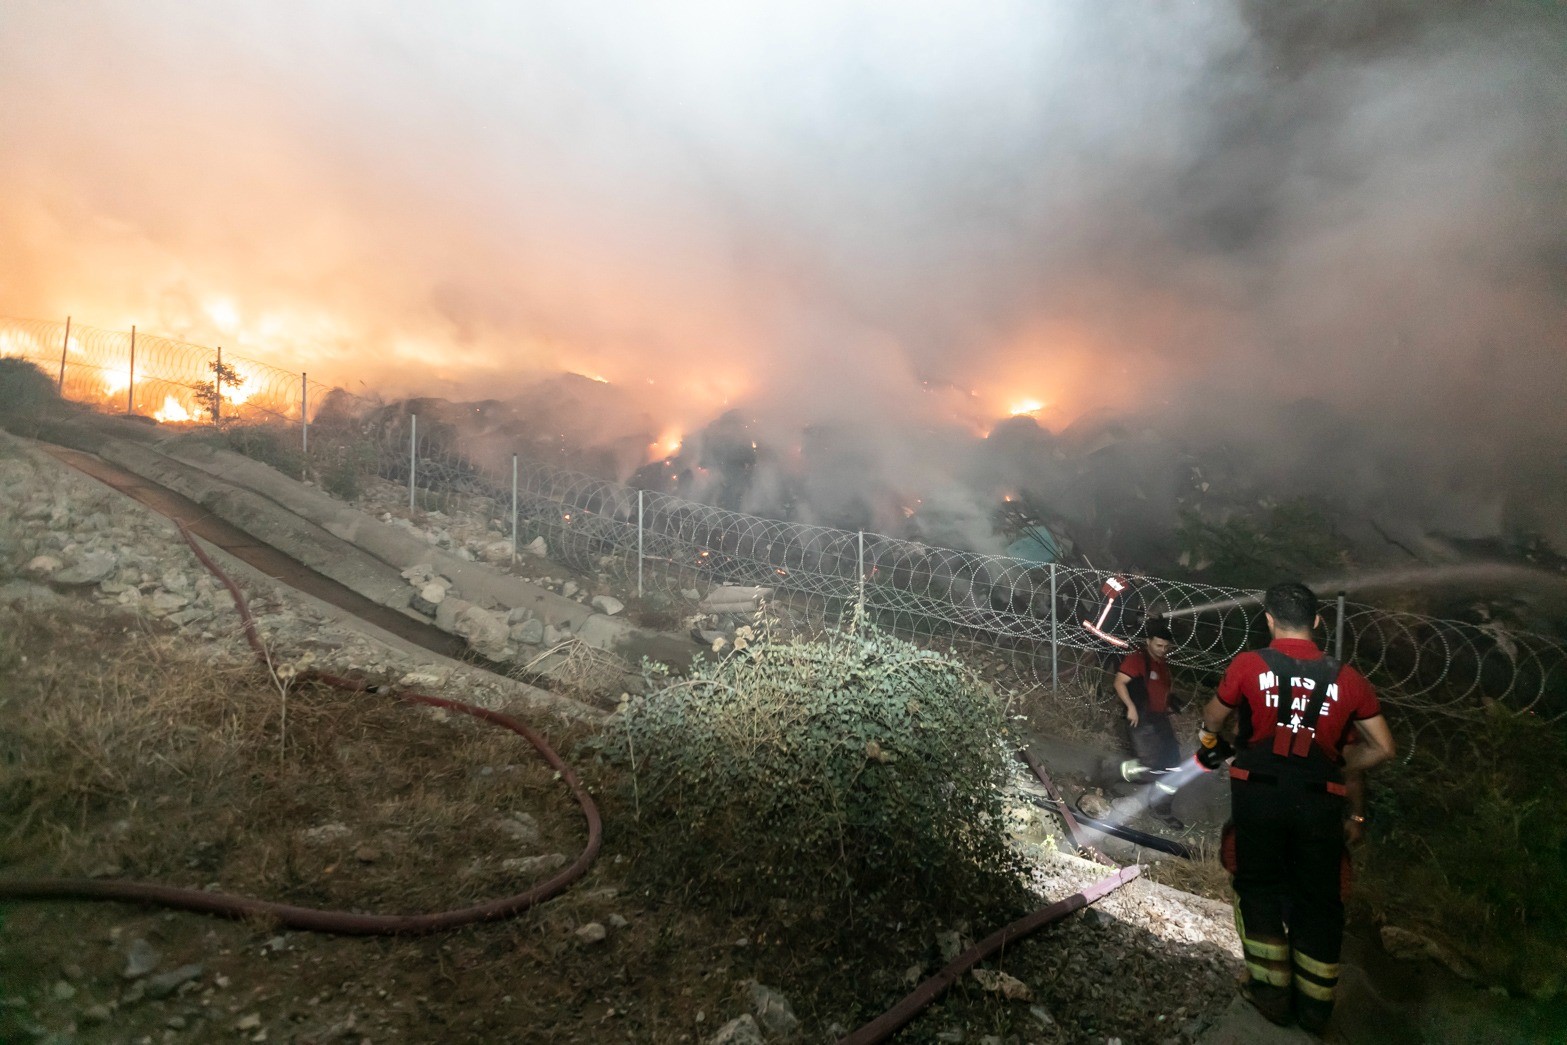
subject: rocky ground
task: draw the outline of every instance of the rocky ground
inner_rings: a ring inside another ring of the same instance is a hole
[[[64,663],[142,694],[172,689],[183,673],[210,674],[219,685],[193,686],[154,729],[131,706],[116,712],[145,732],[125,773],[142,787],[87,793],[62,813],[23,775],[27,751],[13,752],[0,798],[9,811],[40,810],[0,851],[5,874],[120,874],[347,907],[411,910],[468,902],[548,874],[581,845],[580,817],[529,752],[501,751],[459,722],[326,699],[294,709],[299,728],[331,721],[333,740],[313,763],[301,740],[279,760],[268,677],[257,677],[226,592],[207,575],[168,522],[10,437],[0,436],[0,615],[13,639],[8,715],[31,715],[20,734],[35,738],[54,712],[89,699],[61,682]],[[851,1028],[788,982],[797,960],[767,927],[732,922],[671,897],[635,894],[628,889],[607,768],[586,761],[580,771],[604,793],[608,835],[594,872],[564,897],[513,921],[415,941],[332,938],[107,904],[13,904],[0,927],[0,1038],[57,1042],[318,1041],[822,1041]],[[1240,963],[1227,905],[1141,880],[1018,947],[962,983],[899,1040],[965,1042],[1180,1042],[1200,1039],[1230,1004]],[[389,645],[366,630],[253,574],[240,574],[280,665],[308,663],[518,711],[570,741],[594,728],[546,710],[513,681]],[[1104,875],[1105,869],[1059,852],[1056,820],[1021,801],[1014,808],[1017,841],[1033,859],[1041,899],[1057,899]],[[989,926],[967,926],[956,914],[952,925],[915,929],[923,942],[863,983],[863,998],[889,1003]],[[620,601],[602,580],[576,576],[537,555],[531,569],[569,599]],[[214,715],[232,735],[268,738],[223,749],[220,768],[201,769],[201,715]],[[479,559],[498,541],[492,528],[433,518],[424,522]],[[452,595],[423,575],[406,578],[436,608]],[[437,807],[464,811],[444,827]],[[24,705],[19,694],[48,692],[48,699]]]

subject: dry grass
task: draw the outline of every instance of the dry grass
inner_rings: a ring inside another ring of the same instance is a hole
[[[551,646],[513,672],[513,677],[526,680],[536,672],[547,676],[552,682],[552,690],[588,703],[601,702],[606,695],[618,692],[630,665],[615,654],[593,646],[574,636]]]
[[[274,679],[261,668],[215,669],[188,652],[181,641],[130,620],[86,614],[63,618],[30,615],[7,623],[0,658],[9,679],[0,708],[7,723],[0,766],[0,860],[15,874],[116,874],[195,886],[217,881],[227,890],[320,906],[432,910],[520,890],[530,882],[500,868],[502,858],[556,852],[571,856],[584,841],[573,803],[526,741],[503,730],[444,712],[312,686],[290,689],[286,738],[282,732],[282,705]],[[535,847],[522,847],[498,823],[517,811],[535,814],[543,836]],[[310,830],[336,824],[324,837],[312,837]]]

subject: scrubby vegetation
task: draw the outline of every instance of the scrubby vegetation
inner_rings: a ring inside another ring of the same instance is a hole
[[[55,383],[34,363],[15,357],[0,357],[0,426],[14,428],[19,425],[25,426],[36,419],[40,413],[60,401]]]

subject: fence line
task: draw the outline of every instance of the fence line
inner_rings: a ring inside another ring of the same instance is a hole
[[[1142,576],[1124,577],[1127,589],[1108,601],[1105,572],[930,546],[896,537],[764,519],[539,464],[520,464],[512,448],[461,445],[406,413],[367,418],[364,432],[376,450],[371,466],[383,478],[408,485],[410,509],[477,510],[512,520],[512,535],[544,536],[553,557],[585,571],[613,570],[630,586],[689,601],[692,590],[718,582],[776,588],[780,604],[813,626],[830,626],[857,612],[910,639],[996,649],[1008,655],[1039,683],[1057,684],[1062,652],[1095,659],[1118,649],[1082,625],[1092,623],[1109,636],[1134,637],[1148,614],[1167,614],[1178,645],[1172,661],[1187,670],[1209,674],[1267,638],[1253,591]],[[1341,636],[1344,659],[1358,667],[1394,705],[1451,713],[1473,712],[1488,698],[1555,719],[1567,712],[1567,644],[1549,637],[1341,601],[1324,605],[1325,634]],[[142,332],[104,330],[74,323],[0,318],[0,355],[26,358],[56,377],[64,396],[116,414],[128,405],[136,412],[193,420],[212,407],[212,367],[220,351]],[[220,400],[224,422],[299,424],[302,448],[308,446],[309,413],[343,392],[254,360],[225,356],[242,380]]]
[[[771,586],[813,625],[833,625],[862,608],[867,617],[905,637],[993,648],[1007,653],[1041,684],[1057,681],[1061,651],[1096,657],[1120,650],[1083,626],[1094,622],[1108,635],[1134,639],[1147,615],[1165,614],[1176,638],[1175,665],[1211,677],[1239,653],[1266,643],[1268,636],[1255,591],[1132,575],[1112,603],[1106,596],[1106,572],[936,547],[891,536],[764,519],[539,464],[523,465],[511,479],[511,448],[474,452],[414,432],[413,418],[395,414],[376,428],[378,474],[406,486],[415,507],[506,519],[515,492],[520,540],[544,536],[552,557],[585,571],[613,570],[627,583],[677,597],[716,583]],[[1567,711],[1567,645],[1551,637],[1404,612],[1342,599],[1323,603],[1324,636],[1396,706],[1456,714],[1478,712],[1487,698],[1555,719]]]

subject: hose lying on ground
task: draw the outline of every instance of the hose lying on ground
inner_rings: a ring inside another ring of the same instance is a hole
[[[840,1040],[837,1045],[872,1045],[884,1041],[911,1021],[960,978],[962,974],[1006,945],[1095,902],[1139,876],[1140,868],[1133,865],[1097,881],[1080,892],[1055,902],[1004,927],[961,954],[936,974],[927,979],[885,1013]]]
[[[1027,751],[1019,751],[1037,778],[1052,793],[1050,799],[1040,799],[1030,796],[1024,796],[1032,805],[1059,813],[1068,823],[1074,843],[1081,845],[1075,834],[1075,827],[1082,826],[1129,841],[1143,847],[1153,849],[1186,859],[1192,858],[1193,850],[1183,843],[1089,815],[1077,803],[1074,812],[1057,793],[1037,762]]]
[[[536,731],[510,716],[465,703],[414,693],[399,693],[397,699],[468,715],[510,730],[528,741],[568,786],[584,812],[588,830],[587,844],[574,862],[549,879],[524,892],[456,910],[416,915],[374,915],[315,909],[245,897],[163,885],[113,880],[75,879],[0,880],[0,899],[85,899],[145,903],[234,918],[259,917],[291,929],[351,935],[394,935],[427,933],[515,915],[559,893],[582,876],[596,858],[602,842],[602,824],[598,809],[572,770]],[[181,520],[175,520],[180,532],[203,565],[228,589],[240,614],[246,638],[261,663],[270,669],[271,659],[258,634],[253,614],[236,583],[208,556]],[[344,691],[374,694],[382,691],[364,681],[313,671],[299,673],[298,681],[317,681]]]

